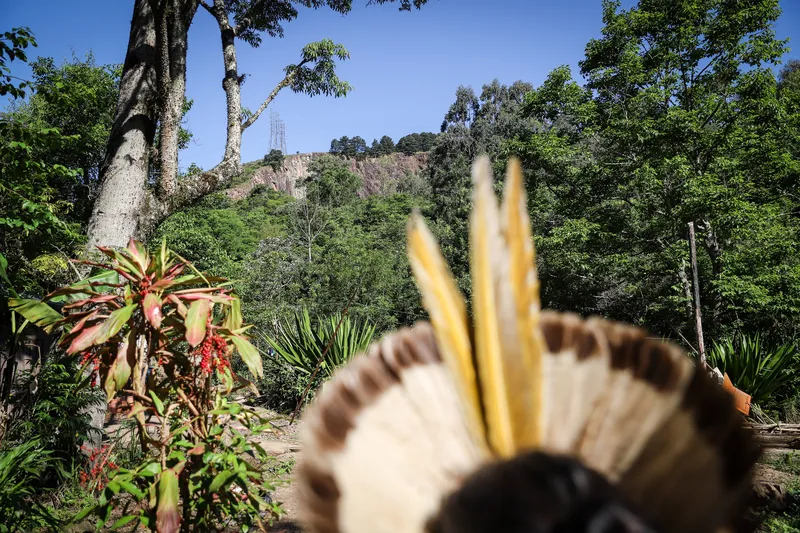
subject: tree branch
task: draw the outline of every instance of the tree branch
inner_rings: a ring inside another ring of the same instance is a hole
[[[262,113],[274,99],[281,90],[290,84],[297,71],[305,62],[305,61],[299,64],[296,68],[286,75],[284,79],[276,85],[276,86],[253,114],[247,120],[242,123],[242,133],[257,120]]]

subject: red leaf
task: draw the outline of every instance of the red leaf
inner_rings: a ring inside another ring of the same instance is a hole
[[[187,314],[185,321],[186,333],[186,339],[189,344],[194,347],[200,344],[206,335],[206,325],[210,309],[209,300],[201,299],[193,302],[189,308]]]
[[[141,269],[142,273],[145,273],[150,263],[150,259],[143,243],[132,238],[129,242],[127,249],[132,259]]]
[[[112,303],[116,304],[117,308],[121,307],[118,302],[114,301],[120,299],[116,294],[108,294],[90,298],[69,304],[64,306],[63,309],[70,309],[83,307],[85,305],[89,304]]]
[[[92,346],[103,324],[101,323],[85,329],[77,336],[75,338],[67,350],[68,353],[72,354],[81,352]]]
[[[136,340],[132,329],[127,338],[118,345],[116,356],[107,372],[104,383],[107,396],[107,402],[111,400],[116,392],[122,389],[127,382],[131,374],[131,370],[135,360]]]
[[[148,320],[155,329],[159,329],[163,318],[162,309],[161,310],[162,302],[161,298],[149,291],[145,296],[143,303],[143,308],[146,319]]]
[[[89,312],[74,325],[70,331],[70,333],[76,333],[82,329],[85,325],[87,321],[95,317],[100,311],[95,309]],[[76,317],[79,314],[77,313],[70,315],[70,318]]]
[[[205,300],[224,304],[232,300],[233,298],[227,295],[217,295],[201,293],[192,293],[188,294],[181,294],[180,298],[191,301],[192,300]]]

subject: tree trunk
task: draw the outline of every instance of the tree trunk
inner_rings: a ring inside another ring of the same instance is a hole
[[[186,85],[186,60],[188,49],[188,31],[197,9],[197,3],[193,0],[169,0],[167,8],[156,14],[159,43],[159,91],[161,100],[159,142],[159,165],[160,169],[159,184],[159,196],[167,198],[174,194],[177,184],[179,139]]]
[[[149,163],[149,155],[155,133],[157,96],[156,91],[156,31],[154,17],[148,0],[135,0],[128,47],[120,85],[120,92],[105,160],[100,173],[100,184],[88,228],[88,252],[92,252],[97,245],[112,246],[125,246],[130,237],[139,235],[139,216],[147,195],[146,185]]]
[[[100,172],[100,184],[88,228],[87,254],[92,255],[97,245],[123,247],[131,237],[139,235],[139,216],[145,203],[147,194],[146,185],[149,163],[149,156],[154,137],[156,124],[156,31],[154,17],[149,0],[135,0],[128,47],[124,64],[114,121],[104,162]],[[105,402],[89,408],[92,428],[97,430],[90,435],[90,444],[95,447],[101,444],[107,406]]]
[[[695,229],[693,221],[688,223],[689,232],[690,257],[692,272],[692,279],[694,291],[694,313],[698,355],[698,362],[702,367],[706,367],[706,360],[703,333],[699,283],[699,279],[695,239]]]
[[[242,134],[241,107],[241,95],[238,74],[237,58],[235,46],[235,30],[230,24],[225,6],[224,0],[215,0],[211,12],[218,24],[220,31],[225,73],[222,83],[226,96],[227,124],[227,132],[226,143],[223,161],[238,161],[237,170],[240,163],[241,142]]]

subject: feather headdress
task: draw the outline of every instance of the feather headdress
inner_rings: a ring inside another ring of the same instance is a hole
[[[473,291],[471,316],[431,233],[416,213],[408,225],[408,254],[430,321],[388,335],[336,373],[304,415],[302,454],[297,470],[302,520],[308,531],[319,533],[420,533],[606,531],[716,532],[734,529],[748,493],[758,451],[735,409],[731,397],[674,345],[649,339],[641,329],[603,320],[541,310],[535,256],[520,167],[514,159],[509,163],[501,206],[494,195],[489,160],[483,156],[473,165],[474,191],[470,230],[470,256]]]

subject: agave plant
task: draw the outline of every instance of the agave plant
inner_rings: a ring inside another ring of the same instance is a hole
[[[794,345],[786,344],[773,348],[767,347],[758,334],[753,336],[739,334],[733,338],[714,344],[707,357],[708,363],[728,375],[734,385],[738,388],[751,395],[753,403],[762,404],[790,383],[794,376],[790,372],[797,351]]]
[[[318,375],[326,380],[333,372],[355,355],[365,351],[373,338],[375,326],[367,322],[361,323],[339,313],[317,320],[313,323],[308,311],[305,309],[301,312],[296,312],[293,319],[278,322],[274,338],[262,333],[262,338],[284,360],[302,373],[311,375],[319,363],[320,368]],[[330,348],[325,351],[330,343]]]

